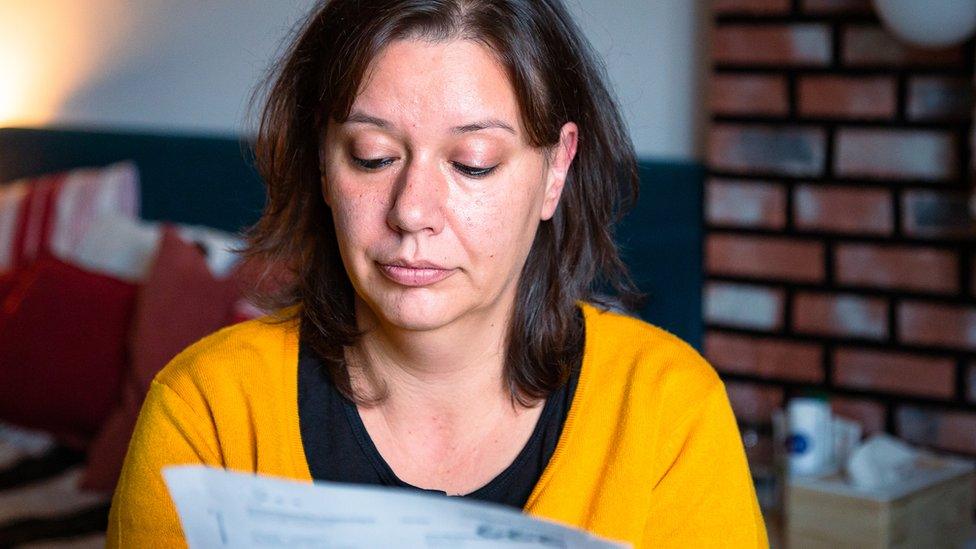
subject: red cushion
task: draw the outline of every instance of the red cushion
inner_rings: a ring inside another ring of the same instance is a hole
[[[45,255],[29,267],[18,271],[0,307],[0,419],[28,427],[45,430],[71,440],[91,439],[118,400],[121,381],[127,360],[126,338],[135,301],[136,286],[110,277],[89,272]]]
[[[12,289],[20,273],[16,271],[12,271],[4,274],[0,274],[0,307],[2,307],[6,296]]]
[[[215,279],[208,268],[202,251],[196,246],[181,239],[172,227],[163,228],[163,235],[156,259],[138,296],[130,341],[132,359],[124,384],[122,403],[116,408],[88,450],[88,463],[82,485],[86,489],[110,491],[114,490],[139,409],[152,379],[175,355],[195,341],[225,325],[240,294],[237,278]]]

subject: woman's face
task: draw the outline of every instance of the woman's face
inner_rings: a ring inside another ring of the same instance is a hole
[[[322,195],[332,210],[342,261],[358,296],[380,322],[409,330],[432,330],[459,320],[478,318],[504,319],[514,299],[517,282],[540,221],[553,216],[576,145],[576,125],[564,124],[560,142],[546,162],[546,151],[529,146],[521,124],[517,99],[504,70],[483,46],[469,41],[434,42],[403,40],[390,44],[373,60],[345,123],[329,121],[322,151]]]

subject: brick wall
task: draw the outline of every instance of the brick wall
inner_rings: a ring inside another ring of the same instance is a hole
[[[772,410],[805,388],[827,389],[837,413],[861,420],[868,432],[885,430],[925,446],[976,457],[976,227],[968,215],[974,44],[941,51],[921,51],[899,43],[880,26],[868,0],[715,0],[710,91],[709,179],[706,190],[705,354],[725,378],[739,420],[765,425]]]

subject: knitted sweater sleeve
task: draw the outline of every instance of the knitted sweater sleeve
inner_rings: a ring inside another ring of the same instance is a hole
[[[768,548],[768,542],[764,522],[759,507],[739,432],[723,383],[716,378],[703,396],[699,406],[695,406],[671,427],[671,433],[661,453],[663,474],[653,488],[653,503],[641,547],[679,547]]]
[[[205,420],[180,395],[167,385],[158,381],[153,381],[140,413],[113,499],[109,520],[106,546],[111,548],[120,547],[185,547],[186,544],[176,511],[162,476],[162,467],[178,464],[201,464],[220,466],[221,462],[219,451],[210,422]]]

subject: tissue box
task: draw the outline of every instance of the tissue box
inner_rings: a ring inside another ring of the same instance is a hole
[[[830,547],[885,548],[892,547],[962,547],[971,529],[974,503],[974,466],[968,462],[954,459],[928,457],[919,460],[917,470],[905,482],[884,489],[864,490],[851,485],[837,475],[815,478],[792,477],[786,484],[786,542],[790,549]]]

